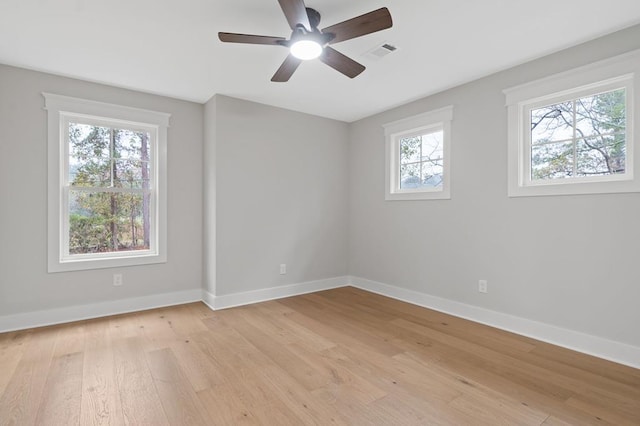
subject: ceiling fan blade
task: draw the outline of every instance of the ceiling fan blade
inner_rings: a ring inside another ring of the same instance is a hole
[[[282,45],[282,42],[286,42],[286,38],[280,37],[276,37],[256,35],[243,34],[220,32],[218,34],[220,41],[224,42],[241,43],[255,44],[268,45]]]
[[[326,46],[324,49],[323,53],[319,58],[321,61],[350,78],[354,78],[365,70],[364,66],[330,47]]]
[[[305,4],[303,0],[278,0],[281,7],[290,26],[293,31],[298,24],[302,24],[306,29],[310,31],[311,29],[307,13]]]
[[[330,33],[336,36],[329,42],[332,44],[351,39],[392,27],[392,19],[389,10],[384,7],[365,14],[328,27],[321,30],[322,33]]]
[[[285,82],[289,80],[292,75],[303,61],[289,54],[282,64],[271,79],[272,82]]]

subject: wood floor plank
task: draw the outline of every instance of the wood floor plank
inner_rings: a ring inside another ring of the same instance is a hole
[[[124,417],[116,381],[116,372],[110,322],[101,320],[95,320],[87,323],[85,330],[86,342],[84,356],[80,419],[82,425],[118,425],[124,423]]]
[[[547,362],[553,362],[564,367],[570,367],[582,370],[591,374],[596,374],[611,381],[621,385],[627,385],[627,389],[635,390],[636,392],[640,392],[640,370],[595,357],[543,342],[538,342],[535,349],[531,352],[530,356],[538,356]]]
[[[191,338],[175,342],[170,346],[191,386],[197,392],[212,388],[226,381],[225,372],[215,358],[206,355],[198,345],[192,336]]]
[[[640,425],[640,370],[628,367],[353,288],[342,288],[213,312],[201,302],[0,335],[0,425],[30,426],[35,424],[94,425],[146,424],[269,425],[496,425]]]
[[[180,339],[186,339],[190,336],[197,333],[202,332],[207,330],[207,328],[200,319],[194,315],[190,305],[183,305],[179,306],[175,306],[170,309],[165,310],[164,315],[168,325]]]
[[[257,406],[263,407],[271,402],[280,405],[286,410],[293,412],[296,417],[300,418],[303,424],[349,424],[339,414],[314,399],[305,386],[290,375],[290,370],[293,365],[283,368],[244,337],[236,328],[236,324],[230,325],[225,321],[209,322],[208,325],[213,332],[206,335],[211,342],[211,346],[217,350],[220,361],[228,365],[235,374],[240,376],[239,380],[245,382],[249,385],[247,390],[252,396],[252,400],[258,401]],[[235,355],[219,349],[230,347],[235,348]],[[298,371],[303,371],[307,366],[300,366]]]
[[[55,348],[53,356],[55,358],[70,354],[83,352],[86,341],[85,336],[85,327],[88,322],[75,322],[67,324],[53,326],[58,329],[58,334]]]
[[[542,426],[570,426],[574,424],[557,418],[553,416],[549,416],[542,424]]]
[[[366,404],[351,395],[347,389],[335,387],[333,389],[329,388],[318,389],[312,392],[313,397],[329,406],[334,410],[341,413],[347,418],[357,418],[360,424],[371,425],[376,425],[388,423],[390,419],[385,411],[379,405],[373,404]],[[402,416],[405,421],[394,422],[393,424],[407,424],[406,417]]]
[[[36,419],[36,424],[63,425],[80,425],[80,405],[82,390],[82,377],[83,353],[77,352],[55,357],[51,365]]]
[[[574,396],[567,401],[567,405],[578,408],[593,415],[616,424],[631,424],[640,425],[640,400],[633,398],[621,398],[618,396],[613,397],[601,391],[597,392],[590,391],[585,393]]]
[[[234,393],[245,403],[248,408],[268,405],[272,400],[272,392],[262,377],[262,369],[273,366],[273,362],[254,348],[232,328],[222,321],[213,325],[209,321],[207,325],[213,327],[212,332],[198,334],[192,338],[203,352],[209,357],[214,360],[221,370],[225,372],[223,384],[218,385],[213,389],[219,389],[224,385],[229,385],[235,389]]]
[[[461,376],[457,372],[431,365],[426,366],[408,354],[400,354],[393,358],[416,370],[438,377],[441,382],[446,382],[449,387],[457,391],[461,394],[450,402],[451,406],[476,418],[483,417],[488,420],[492,416],[496,418],[497,422],[501,420],[506,424],[540,424],[549,416],[548,412],[531,407],[510,395],[493,389],[490,385],[486,385],[467,377]],[[500,406],[500,410],[495,410],[496,406]],[[480,416],[481,412],[485,416]]]
[[[145,351],[151,351],[168,348],[175,342],[181,340],[181,337],[176,333],[173,325],[173,321],[169,317],[171,312],[170,308],[160,308],[162,309],[151,310],[140,312],[135,316],[140,334],[142,345]]]
[[[12,376],[24,354],[30,337],[32,333],[23,331],[21,332],[16,332],[0,334],[0,395],[2,395]]]
[[[263,354],[272,360],[274,364],[279,366],[294,378],[308,390],[313,390],[325,386],[331,379],[330,375],[325,374],[292,352],[289,348],[287,339],[279,339],[278,335],[267,334],[260,329],[247,322],[239,310],[236,310],[228,313],[234,329],[245,339],[258,350]]]
[[[391,356],[402,352],[402,350],[389,342],[389,340],[382,336],[368,332],[370,328],[367,324],[350,322],[345,318],[335,315],[335,310],[328,309],[328,307],[318,308],[321,303],[317,300],[310,299],[307,294],[296,298],[285,299],[281,302],[287,306],[293,307],[299,312],[304,312],[304,316],[317,320],[326,326],[342,330],[342,335],[348,340],[355,340],[387,355]]]
[[[171,425],[206,425],[211,423],[208,415],[190,384],[183,373],[174,354],[171,349],[167,348],[150,352],[146,354],[155,385],[168,420]]]
[[[452,379],[434,375],[429,368],[415,368],[393,357],[388,357],[379,354],[362,352],[358,350],[354,351],[348,348],[339,347],[324,351],[323,356],[333,359],[356,374],[366,378],[388,394],[401,395],[419,395],[423,401],[432,403],[445,405],[461,395],[460,391],[451,385]]]
[[[434,342],[428,350],[432,352],[439,350],[447,351],[442,359],[450,359],[449,352],[457,351],[461,358],[466,357],[470,362],[480,364],[486,369],[490,369],[498,374],[508,375],[511,379],[520,381],[538,389],[545,394],[550,394],[563,399],[567,399],[573,395],[576,390],[570,386],[583,386],[572,378],[563,376],[528,363],[526,369],[521,368],[524,364],[512,355],[503,353],[477,345],[463,339],[430,329],[421,327],[409,321],[399,319],[394,320],[394,324],[412,331],[417,335],[426,337]],[[425,348],[415,348],[423,352]]]
[[[362,374],[354,373],[347,362],[342,362],[326,355],[326,351],[319,353],[310,351],[300,345],[295,344],[291,344],[287,346],[293,353],[328,379],[323,388],[335,395],[349,395],[349,398],[364,405],[368,405],[381,398],[386,396],[388,392],[375,385],[371,379]]]
[[[232,384],[226,383],[218,385],[211,389],[208,389],[198,392],[198,396],[202,404],[208,412],[212,421],[211,425],[238,425],[242,426],[247,425],[261,425],[260,417],[256,405],[249,401],[243,399],[242,394]]]
[[[352,288],[342,288],[341,291],[349,295],[354,299],[347,299],[351,305],[375,314],[380,311],[387,312],[397,318],[401,318],[424,326],[432,329],[456,336],[461,335],[471,342],[487,347],[506,351],[529,352],[536,348],[537,342],[532,339],[480,324],[470,322],[450,315],[394,300],[385,300],[367,297],[366,293]],[[472,334],[469,327],[472,326]]]
[[[302,423],[312,425],[348,425],[352,423],[341,413],[336,411],[330,406],[319,401],[308,391],[300,384],[279,368],[271,367],[263,370],[263,375],[269,386],[273,390],[274,394],[284,406],[302,420]]]
[[[447,405],[438,402],[430,401],[425,403],[420,398],[410,396],[389,395],[376,402],[376,406],[383,410],[385,419],[388,419],[389,424],[426,425],[458,425],[479,426],[484,425],[478,419],[456,410]]]
[[[142,332],[136,320],[137,316],[137,313],[129,313],[105,318],[109,323],[109,334],[113,340],[124,339],[140,336]]]
[[[17,426],[34,424],[43,398],[43,393],[50,368],[58,330],[50,327],[31,331],[31,336],[23,355],[0,399],[0,425],[17,425]]]
[[[274,301],[252,306],[259,314],[245,315],[245,320],[257,327],[261,328],[266,333],[270,335],[276,336],[281,339],[286,339],[286,343],[295,343],[301,345],[306,346],[311,350],[315,350],[319,351],[336,346],[335,342],[326,339],[309,329],[292,321],[288,321],[281,313],[280,304]]]
[[[116,382],[123,412],[124,422],[131,425],[142,424],[164,425],[169,424],[158,395],[150,371],[146,362],[143,344],[137,337],[114,341],[113,348],[116,372]]]

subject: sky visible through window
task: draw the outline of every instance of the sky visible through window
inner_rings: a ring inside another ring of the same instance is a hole
[[[444,135],[442,129],[436,131],[424,134],[401,138],[399,143],[400,157],[400,189],[432,188],[441,187],[443,183],[443,170],[444,152],[443,141]]]

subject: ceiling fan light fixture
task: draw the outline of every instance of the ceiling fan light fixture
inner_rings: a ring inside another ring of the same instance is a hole
[[[321,14],[316,10],[305,6],[305,0],[277,0],[292,31],[290,38],[248,34],[219,32],[217,37],[223,42],[270,45],[286,47],[290,52],[271,79],[272,82],[284,82],[288,81],[301,63],[315,58],[349,78],[354,78],[365,70],[364,66],[334,49],[331,45],[366,35],[392,27],[392,19],[388,9],[384,7],[321,29],[318,27],[321,20]]]
[[[321,44],[314,40],[310,39],[304,39],[294,42],[290,47],[290,53],[295,57],[302,60],[309,60],[317,58],[322,54],[323,48]]]

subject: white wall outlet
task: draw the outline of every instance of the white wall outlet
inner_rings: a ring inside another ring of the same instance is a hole
[[[123,278],[122,274],[113,274],[113,286],[122,286],[123,284]]]
[[[478,291],[481,293],[487,293],[488,291],[488,284],[487,280],[479,280],[478,283]]]
[[[280,274],[282,275],[286,274],[286,264],[280,264]]]

